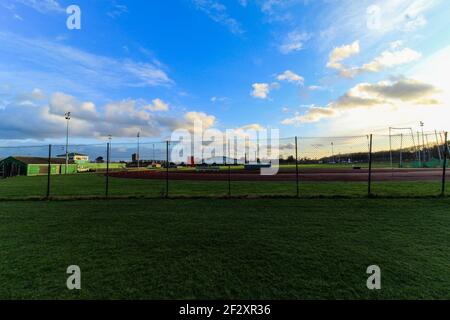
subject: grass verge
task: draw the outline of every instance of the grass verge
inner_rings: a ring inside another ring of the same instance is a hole
[[[278,299],[448,299],[450,283],[448,275],[450,237],[448,208],[450,199],[314,199],[202,200],[149,200],[34,202],[2,202],[0,214],[0,299]],[[82,272],[82,291],[75,292],[66,290],[66,267],[73,264],[80,265]],[[366,289],[366,267],[374,263],[382,268],[382,290],[374,292]]]

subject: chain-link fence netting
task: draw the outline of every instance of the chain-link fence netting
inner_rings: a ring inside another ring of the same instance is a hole
[[[397,196],[430,196],[442,193],[442,182],[445,151],[444,133],[420,133],[407,130],[399,134],[383,135],[374,136],[373,149],[372,155],[374,165],[382,164],[379,169],[374,169],[373,174],[373,192],[378,195]]]
[[[140,143],[122,143],[112,142],[110,147],[109,170],[109,185],[108,196],[126,196],[130,195],[148,197],[161,197],[165,195],[165,182],[164,169],[166,165],[166,142]]]
[[[309,196],[322,195],[332,195],[341,194],[344,189],[347,195],[354,196],[367,194],[367,184],[369,173],[369,160],[370,136],[364,135],[365,136],[322,138],[299,138],[299,148],[301,173],[300,176],[301,183],[300,194]]]
[[[444,161],[445,165],[444,167],[443,180],[442,182],[444,186],[443,187],[443,194],[448,195],[450,194],[450,178],[449,180],[450,174],[450,170],[448,169],[450,166],[450,141],[446,141],[444,140],[443,148],[444,154]],[[444,136],[447,137],[447,135]]]
[[[198,142],[185,141],[155,142],[139,138],[134,142],[120,142],[112,140],[100,144],[36,146],[0,146],[0,199],[17,199],[55,197],[202,197],[250,196],[297,196],[304,197],[327,196],[363,196],[368,194],[384,196],[434,196],[450,191],[449,182],[444,185],[449,169],[444,176],[444,162],[448,168],[448,140],[443,132],[419,133],[409,130],[387,135],[368,135],[348,137],[308,137],[278,138],[234,136],[230,138],[208,139]]]

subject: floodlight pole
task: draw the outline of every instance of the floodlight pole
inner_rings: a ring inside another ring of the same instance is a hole
[[[257,131],[257,150],[256,159],[257,163],[260,163],[260,161],[258,161],[260,157],[260,142],[259,131]]]
[[[449,155],[448,138],[448,132],[445,132],[444,134],[445,142],[444,146],[443,165],[442,185],[442,196],[446,195],[445,194],[446,184],[446,174],[447,160]]]
[[[231,198],[231,163],[228,163],[228,197]],[[229,153],[231,152],[230,147],[230,139],[228,139],[228,158],[230,159],[231,154]]]
[[[299,197],[299,169],[298,152],[298,138],[296,135],[295,140],[295,151],[296,169],[296,196]]]
[[[51,179],[51,161],[52,145],[49,145],[48,156],[48,165],[47,182],[47,188],[46,199],[48,200],[50,197]]]
[[[389,139],[390,155],[390,160],[391,168],[393,171],[393,163],[392,146],[392,129],[394,128],[390,127],[389,130]]]
[[[369,164],[368,183],[368,196],[370,197],[372,194],[372,187],[371,189],[372,181],[372,160],[373,140],[373,136],[374,135],[370,134],[369,150]]]
[[[108,153],[107,157],[110,157],[111,159],[112,151],[112,135],[110,134],[109,136],[108,134],[109,148],[107,149]]]
[[[442,162],[442,158],[441,149],[437,133],[437,130],[435,130],[436,145],[438,150],[439,160],[441,162]]]
[[[421,121],[420,123],[422,134],[422,139],[423,153],[423,157],[425,163],[426,161],[426,154],[425,147],[424,130],[424,122]]]
[[[420,167],[422,167],[422,158],[420,148],[420,134],[421,133],[417,132],[417,144],[418,148],[419,162]]]
[[[137,167],[139,170],[140,166],[140,132],[138,132],[137,135]]]
[[[170,143],[168,139],[166,142],[166,192],[165,197],[168,198],[169,198],[169,165],[170,167],[169,160],[169,145]]]
[[[244,139],[244,165],[248,164],[247,163],[247,135]]]
[[[106,169],[105,186],[105,197],[108,198],[109,194],[109,172],[110,156],[110,152],[111,154],[110,147],[111,149],[110,143],[107,143],[107,165]]]
[[[399,164],[401,169],[403,166],[403,133],[401,133],[400,151],[400,162]]]
[[[201,145],[201,160],[202,158],[201,163],[202,165],[205,164],[204,153],[204,143],[203,136],[202,134]]]
[[[66,176],[68,172],[68,165],[69,161],[68,152],[69,134],[69,122],[71,118],[71,112],[67,112],[65,113],[66,125],[66,141],[65,160],[65,172]]]
[[[335,163],[334,150],[334,142],[331,142],[332,154],[333,163]]]

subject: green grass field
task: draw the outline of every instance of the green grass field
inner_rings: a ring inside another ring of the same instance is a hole
[[[122,163],[111,163],[108,165],[106,163],[86,163],[79,166],[82,168],[87,168],[97,170],[106,170],[107,166],[111,169],[122,169],[126,167],[126,164]]]
[[[89,196],[100,197],[105,195],[105,177],[100,174],[87,174],[82,174],[63,176],[51,176],[51,195],[55,197],[85,197]],[[20,199],[32,197],[45,197],[47,188],[47,177],[40,176],[36,177],[17,177],[6,179],[0,179],[0,199]],[[109,195],[115,197],[133,196],[144,197],[164,197],[166,188],[165,181],[110,178]],[[436,181],[420,182],[373,182],[373,193],[380,196],[438,196],[441,191],[441,182],[438,178]],[[335,196],[362,197],[367,195],[367,182],[341,182],[315,183],[301,182],[300,187],[300,195],[304,197]],[[236,181],[231,183],[231,192],[233,196],[296,196],[296,182],[250,182]],[[174,197],[189,196],[228,196],[228,182],[224,181],[220,182],[169,181],[169,195]],[[450,194],[449,182],[446,188]]]
[[[98,201],[2,202],[0,213],[0,299],[197,299],[450,299],[448,268],[450,261],[449,198],[437,199],[292,199],[224,200],[126,200]],[[75,292],[66,289],[66,267],[74,264],[80,266],[82,273],[82,290]],[[382,269],[382,291],[369,291],[366,287],[366,268],[374,263]]]

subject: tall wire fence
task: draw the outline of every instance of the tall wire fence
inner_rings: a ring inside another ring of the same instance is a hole
[[[448,167],[449,147],[448,136],[446,132],[416,133],[409,131],[387,135],[366,135],[347,137],[302,137],[282,138],[275,141],[244,138],[223,139],[218,141],[209,140],[197,142],[171,141],[150,142],[143,139],[130,144],[111,140],[105,143],[32,146],[0,146],[0,200],[24,199],[105,198],[140,197],[157,198],[182,197],[306,197],[339,196],[359,197],[366,196],[435,196],[448,194]]]

